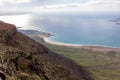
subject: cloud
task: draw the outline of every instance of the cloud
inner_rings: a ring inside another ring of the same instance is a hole
[[[18,12],[27,10],[28,11],[29,10],[30,11],[29,7],[30,8],[35,6],[33,5],[32,7],[32,3],[34,3],[33,0],[5,0],[0,0],[0,12],[8,12],[6,11],[11,12],[15,11],[13,12],[18,11],[20,11]],[[34,1],[38,1],[36,0],[34,0]]]
[[[112,11],[120,11],[119,8],[120,10],[120,0],[0,0],[0,5],[3,6],[3,4],[5,4],[4,6],[5,7],[0,7],[0,10],[21,10],[19,9],[24,10],[29,10],[33,12],[35,11],[36,12],[100,12],[105,11],[103,12]],[[80,2],[83,1],[85,2]]]
[[[15,4],[18,3],[27,3],[31,1],[32,0],[4,0],[4,2]]]
[[[44,7],[37,6],[35,9],[35,11],[41,10],[42,11],[49,12],[54,11],[55,12],[57,11],[60,12],[62,11],[67,12],[65,11],[70,12],[76,12],[77,10],[77,12],[81,11],[86,12],[98,12],[105,11],[103,12],[112,11],[120,11],[119,8],[120,10],[120,0],[90,0],[90,1],[83,3],[74,3],[60,4],[51,5],[43,6]]]
[[[3,6],[3,0],[0,0],[0,6]]]

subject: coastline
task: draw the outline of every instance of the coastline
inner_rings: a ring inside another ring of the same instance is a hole
[[[48,36],[42,35],[38,35],[38,38],[39,36],[42,40],[43,38],[44,43],[50,44],[53,45],[66,47],[75,48],[86,49],[94,51],[106,52],[110,52],[113,51],[120,54],[120,48],[118,48],[107,46],[91,45],[88,45],[76,44],[62,43],[63,42],[50,41],[48,38]]]
[[[51,41],[47,38],[49,37],[43,37],[44,42],[50,44],[60,46],[64,46],[71,47],[69,46],[74,47],[81,47],[83,45],[75,44],[71,44],[59,42],[53,41]]]

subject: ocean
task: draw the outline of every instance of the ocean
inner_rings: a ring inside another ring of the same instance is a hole
[[[35,13],[37,14],[33,14],[15,15],[8,15],[0,16],[0,20],[14,24],[18,27],[22,27],[24,29],[32,29],[47,32],[49,32],[56,36],[49,37],[49,40],[59,42],[74,44],[91,45],[107,46],[114,47],[120,47],[120,27],[119,23],[120,21],[119,19],[120,17],[118,13],[98,13],[100,14],[92,13],[68,13],[53,13],[47,14]],[[117,20],[118,18],[118,22]]]

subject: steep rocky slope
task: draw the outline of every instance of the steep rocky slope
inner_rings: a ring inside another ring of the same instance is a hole
[[[0,22],[0,78],[2,73],[6,78],[8,80],[93,80],[90,73],[82,68],[82,67],[75,64],[75,63],[68,59],[60,55],[56,54],[42,45],[36,42],[28,37],[17,31],[15,26],[11,24],[5,23],[1,21]]]

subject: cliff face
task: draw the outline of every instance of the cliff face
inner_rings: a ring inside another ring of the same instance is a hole
[[[7,80],[19,80],[17,79],[24,80],[93,80],[90,73],[82,68],[82,67],[77,65],[70,60],[60,55],[56,54],[42,45],[36,42],[28,37],[17,31],[15,26],[7,23],[1,22],[0,23],[0,71],[1,71],[0,73],[4,74],[6,76]]]

